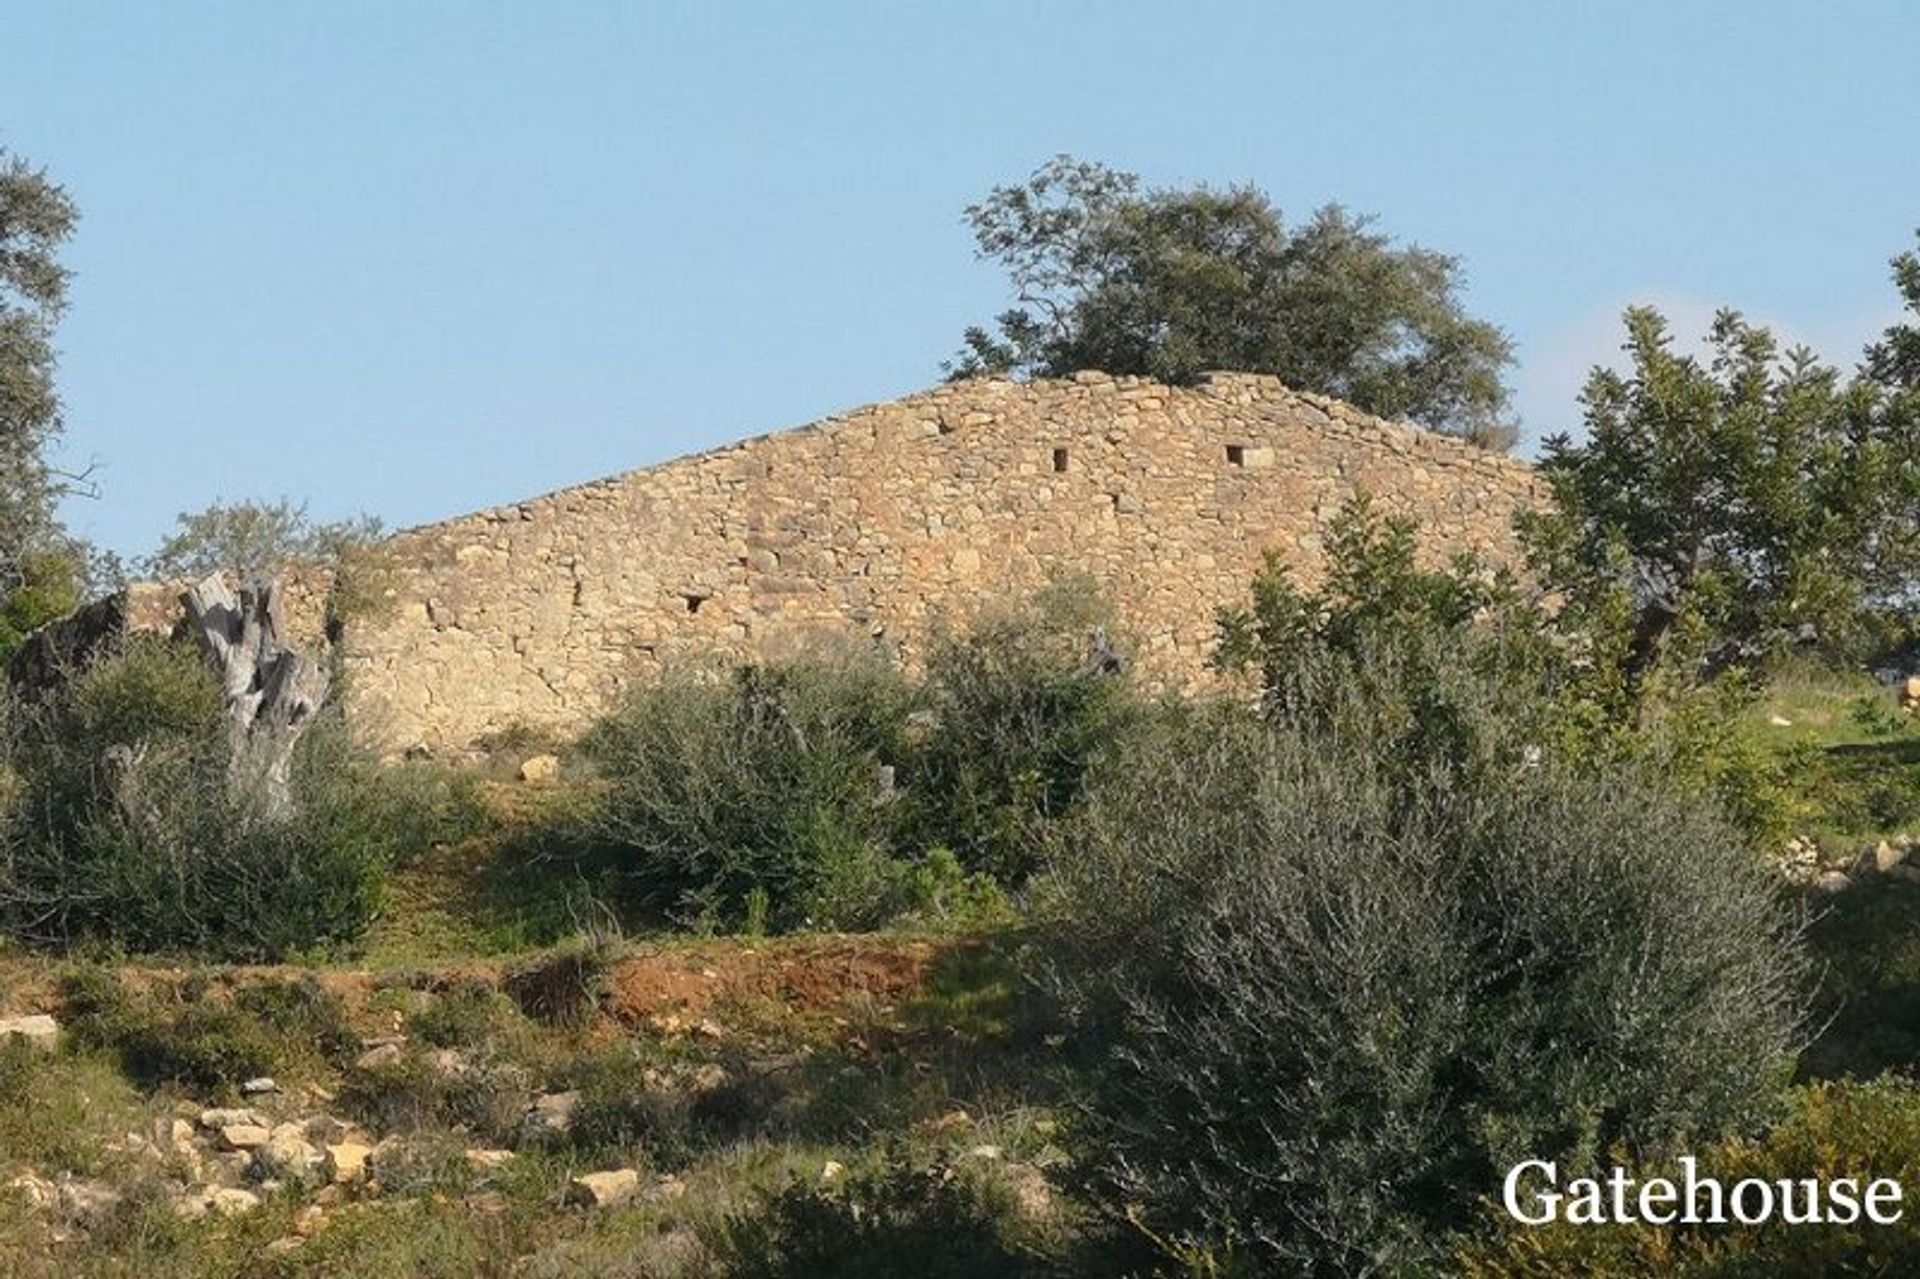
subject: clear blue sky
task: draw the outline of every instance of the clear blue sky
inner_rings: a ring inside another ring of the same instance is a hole
[[[70,461],[99,460],[102,500],[72,505],[75,527],[128,554],[150,550],[178,510],[223,498],[293,496],[327,518],[365,510],[401,526],[532,494],[929,385],[965,327],[1003,305],[1001,279],[973,257],[962,206],[1062,150],[1138,171],[1157,183],[1254,181],[1298,215],[1331,198],[1379,215],[1387,231],[1464,257],[1472,306],[1518,339],[1520,407],[1532,432],[1573,424],[1580,371],[1617,345],[1612,317],[1629,301],[1658,300],[1693,326],[1717,303],[1735,304],[1845,358],[1894,311],[1885,265],[1920,225],[1920,5],[1887,3],[915,4],[93,4],[10,3],[0,15],[0,144],[51,167],[83,207],[72,312],[61,336]]]

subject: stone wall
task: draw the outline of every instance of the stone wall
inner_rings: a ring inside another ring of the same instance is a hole
[[[1418,516],[1434,555],[1467,546],[1510,557],[1512,513],[1544,491],[1528,465],[1249,375],[1217,375],[1194,389],[1085,373],[1069,381],[958,383],[672,462],[397,535],[390,545],[399,563],[391,609],[349,630],[347,650],[356,717],[388,748],[455,752],[516,725],[568,733],[582,728],[620,689],[688,653],[760,656],[829,632],[884,641],[911,664],[937,614],[961,621],[982,603],[1022,595],[1061,571],[1092,574],[1115,604],[1148,681],[1188,685],[1204,680],[1216,606],[1243,600],[1265,549],[1278,549],[1309,582],[1318,574],[1325,522],[1357,488],[1373,492],[1381,509]]]

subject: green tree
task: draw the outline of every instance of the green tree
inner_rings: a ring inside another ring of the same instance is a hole
[[[955,375],[1060,376],[1088,368],[1188,383],[1210,368],[1267,372],[1300,389],[1336,396],[1376,413],[1504,445],[1512,443],[1502,371],[1512,362],[1511,343],[1497,327],[1467,315],[1460,304],[1458,260],[1417,247],[1400,247],[1336,204],[1321,208],[1303,227],[1289,228],[1268,196],[1254,187],[1147,190],[1134,175],[1063,155],[1043,166],[1023,185],[998,187],[965,212],[982,256],[1007,268],[1018,304],[998,318],[996,330],[972,327],[951,370]]]
[[[214,502],[201,511],[178,514],[174,531],[141,566],[149,576],[167,579],[197,579],[221,571],[243,580],[261,577],[291,566],[334,563],[345,553],[376,541],[384,529],[374,516],[329,523],[313,522],[305,507],[283,498],[274,502]]]
[[[71,197],[42,170],[0,148],[0,662],[10,655],[26,631],[73,606],[85,571],[86,553],[61,529],[56,505],[75,480],[56,471],[47,454],[61,432],[61,409],[55,385],[56,357],[52,334],[66,306],[69,274],[57,255],[74,231],[78,214]]]
[[[1715,318],[1704,360],[1675,351],[1664,319],[1650,308],[1626,313],[1630,371],[1595,370],[1584,391],[1586,434],[1578,443],[1563,435],[1547,440],[1542,466],[1555,508],[1526,517],[1523,529],[1541,583],[1565,600],[1564,629],[1578,632],[1621,672],[1626,698],[1641,707],[1656,688],[1691,685],[1732,669],[1758,667],[1784,647],[1812,645],[1831,653],[1851,652],[1880,634],[1887,613],[1911,607],[1920,577],[1920,417],[1895,380],[1912,348],[1893,333],[1861,371],[1848,379],[1803,348],[1783,351],[1770,333],[1729,310]]]

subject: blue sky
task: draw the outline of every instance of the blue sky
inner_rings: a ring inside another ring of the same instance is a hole
[[[70,504],[74,527],[129,555],[151,550],[177,511],[221,498],[293,496],[325,518],[366,510],[400,526],[517,498],[914,390],[936,380],[962,329],[1003,306],[1001,277],[973,257],[962,206],[1061,151],[1099,159],[1163,183],[1254,181],[1297,216],[1332,198],[1379,216],[1384,230],[1463,257],[1471,305],[1519,341],[1519,407],[1533,433],[1574,425],[1581,372],[1617,346],[1617,311],[1637,299],[1664,304],[1686,328],[1732,303],[1845,360],[1895,312],[1885,264],[1920,228],[1920,6],[1909,3],[1578,4],[598,4],[562,3],[90,4],[10,3],[0,44],[0,144],[50,167],[83,207],[72,309],[61,335],[69,462],[99,462],[100,500]]]

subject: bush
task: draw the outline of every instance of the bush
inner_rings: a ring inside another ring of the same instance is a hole
[[[777,932],[799,927],[858,928],[881,922],[889,910],[897,798],[890,768],[909,706],[910,688],[894,671],[875,660],[818,660],[742,668],[724,677],[683,674],[637,692],[591,731],[584,746],[606,782],[604,798],[586,820],[586,835],[618,862],[634,905],[725,930],[742,927],[752,913]]]
[[[310,981],[262,981],[228,995],[191,979],[179,989],[134,990],[107,968],[85,967],[66,975],[61,987],[71,1031],[77,1043],[111,1054],[129,1076],[149,1088],[173,1082],[201,1089],[233,1088],[250,1078],[278,1073],[289,1065],[341,1056],[356,1044],[339,1001]]]
[[[1773,1223],[1761,1226],[1517,1225],[1501,1216],[1492,1239],[1468,1246],[1456,1262],[1462,1279],[1556,1279],[1573,1274],[1589,1279],[1739,1279],[1763,1275],[1771,1279],[1820,1279],[1835,1275],[1898,1275],[1920,1273],[1920,1226],[1911,1210],[1894,1226]],[[1756,1140],[1732,1139],[1698,1151],[1701,1177],[1714,1177],[1728,1185],[1749,1177],[1766,1181],[1888,1177],[1910,1187],[1920,1175],[1920,1093],[1911,1082],[1889,1078],[1868,1084],[1822,1085],[1796,1091],[1788,1118]],[[1673,1176],[1671,1163],[1635,1171],[1634,1176]]]
[[[915,751],[912,790],[923,847],[949,847],[968,871],[984,873],[1011,887],[1024,881],[1036,864],[1041,830],[1075,806],[1084,774],[1095,755],[1122,731],[1132,709],[1128,685],[1094,647],[1093,638],[1112,624],[1107,608],[1086,583],[1061,580],[1018,604],[987,613],[964,632],[937,632],[932,639],[925,675],[925,699],[934,721]]]
[[[1045,897],[1057,931],[1059,988],[1083,1036],[1110,1044],[1095,1073],[1083,1164],[1105,1200],[1142,1205],[1143,1225],[1178,1246],[1223,1245],[1293,1274],[1366,1274],[1422,1259],[1523,1154],[1581,1167],[1618,1142],[1651,1149],[1683,1133],[1713,1134],[1763,1115],[1792,1066],[1803,965],[1794,927],[1765,874],[1716,815],[1626,770],[1596,777],[1548,757],[1512,765],[1496,778],[1431,757],[1418,769],[1338,733],[1262,726],[1243,714],[1197,711],[1181,716],[1102,766],[1081,816],[1059,840]]]
[[[478,818],[471,792],[439,774],[383,769],[354,745],[337,708],[330,708],[303,738],[293,764],[297,820],[273,821],[229,787],[220,692],[207,667],[184,645],[140,637],[81,671],[48,700],[14,708],[8,746],[18,792],[0,835],[0,916],[9,932],[28,941],[59,943],[88,938],[142,950],[184,950],[222,959],[268,959],[356,937],[377,912],[386,871],[398,857],[467,828]]]
[[[936,1279],[1001,1279],[1050,1273],[1019,1217],[1011,1189],[977,1172],[967,1172],[945,1162],[924,1162],[903,1157],[848,1175],[840,1185],[797,1180],[765,1200],[758,1213],[737,1215],[727,1221],[721,1247],[731,1265],[725,1272],[740,1279],[791,1279],[831,1275],[846,1279],[887,1279],[910,1274]]]

